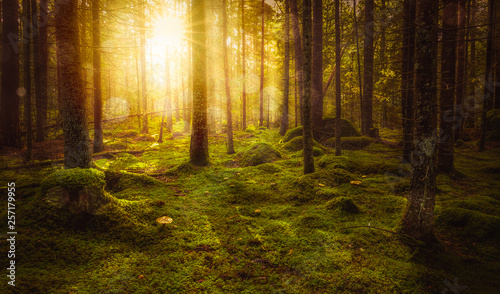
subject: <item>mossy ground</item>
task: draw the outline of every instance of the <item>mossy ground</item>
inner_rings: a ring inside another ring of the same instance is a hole
[[[269,163],[246,167],[235,165],[237,155],[227,155],[224,136],[210,136],[210,166],[201,168],[189,165],[189,136],[180,137],[160,144],[140,139],[141,135],[132,133],[114,137],[114,144],[128,144],[128,149],[151,150],[134,157],[118,155],[114,158],[96,160],[97,167],[103,169],[107,192],[118,200],[118,204],[104,209],[83,228],[68,228],[58,222],[57,211],[38,205],[42,180],[61,167],[0,172],[1,179],[15,181],[18,186],[16,204],[17,227],[16,270],[16,288],[7,287],[5,274],[0,287],[0,293],[437,293],[447,289],[449,293],[459,285],[468,287],[461,293],[496,293],[500,287],[500,257],[498,226],[500,215],[500,187],[498,149],[479,153],[457,148],[456,168],[465,176],[438,176],[436,232],[446,250],[429,252],[405,244],[394,234],[371,228],[376,227],[395,231],[402,214],[408,187],[407,167],[399,164],[400,151],[376,142],[362,150],[345,150],[340,158],[328,153],[316,158],[316,174],[302,175],[302,159],[296,151],[288,151],[279,147],[280,136],[271,130],[253,129],[235,133],[235,150],[239,152],[260,141],[274,145],[283,156]],[[170,216],[177,227],[160,228],[155,221],[160,216]],[[1,219],[6,219],[6,204],[0,210]],[[2,238],[1,247],[6,248],[6,238]]]

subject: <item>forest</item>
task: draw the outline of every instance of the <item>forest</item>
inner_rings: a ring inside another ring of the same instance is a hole
[[[1,0],[0,143],[0,259],[3,270],[0,293],[482,293],[499,293],[500,280],[500,0],[5,0]]]

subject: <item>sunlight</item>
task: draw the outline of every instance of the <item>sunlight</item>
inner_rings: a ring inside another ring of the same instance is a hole
[[[154,23],[153,34],[153,43],[167,45],[170,47],[176,46],[177,47],[181,46],[181,42],[184,36],[184,26],[182,20],[174,16],[159,16]]]

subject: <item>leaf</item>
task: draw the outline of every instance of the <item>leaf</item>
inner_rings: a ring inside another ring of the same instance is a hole
[[[290,255],[293,253],[294,249],[290,249],[289,253],[287,254]]]
[[[351,184],[356,185],[361,185],[361,181],[350,181]]]
[[[325,185],[320,183],[318,185],[321,187],[325,187]]]

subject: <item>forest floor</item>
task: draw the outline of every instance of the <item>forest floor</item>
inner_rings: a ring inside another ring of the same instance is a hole
[[[60,163],[32,168],[0,171],[0,178],[16,184],[16,287],[7,285],[8,279],[4,273],[0,287],[0,293],[410,293],[498,293],[500,283],[500,147],[479,153],[466,144],[456,150],[457,175],[438,175],[436,211],[436,234],[442,246],[427,250],[395,232],[402,215],[409,184],[408,166],[400,163],[401,150],[390,147],[395,144],[374,143],[362,150],[345,150],[342,157],[334,157],[330,149],[315,157],[316,173],[303,176],[301,151],[293,152],[285,150],[280,136],[273,130],[257,129],[252,132],[235,132],[235,148],[238,152],[258,142],[266,142],[277,148],[283,158],[270,163],[247,167],[238,166],[238,155],[226,155],[225,136],[210,136],[210,166],[201,168],[189,165],[189,137],[183,136],[157,144],[154,137],[141,135],[132,131],[117,131],[106,134],[108,149],[145,150],[138,154],[119,153],[95,158],[96,172],[106,179],[106,193],[117,199],[118,211],[101,211],[83,226],[71,226],[43,197],[42,179],[63,168]],[[6,186],[2,186],[1,209],[2,233],[7,232]],[[12,152],[2,154],[1,161],[13,165],[21,162],[22,155]],[[1,237],[2,266],[6,267],[7,233]],[[60,158],[60,143],[53,146],[41,149],[53,151],[45,159]],[[383,129],[381,134],[384,139],[396,142],[399,134]],[[173,223],[159,226],[155,220],[162,216],[172,217]]]

